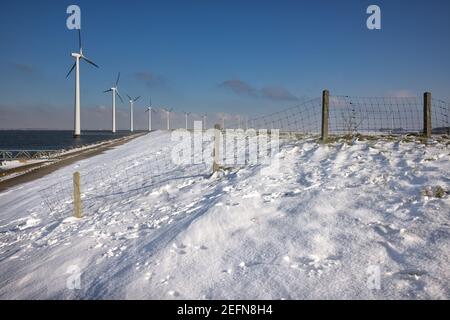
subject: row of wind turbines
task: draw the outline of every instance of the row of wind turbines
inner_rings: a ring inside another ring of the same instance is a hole
[[[118,88],[120,77],[120,72],[119,72],[114,86],[109,89],[105,90],[104,93],[111,92],[112,96],[112,133],[116,133],[116,119],[115,115],[116,105],[116,95],[120,99],[122,103],[124,103],[123,99],[120,94]],[[130,131],[134,133],[134,103],[140,99],[140,96],[133,98],[127,94],[129,100],[130,108]],[[150,97],[150,101],[145,112],[149,113],[148,114],[148,131],[152,131],[152,112],[156,112],[152,106],[152,102]],[[167,119],[167,130],[170,130],[170,114],[173,109],[166,109],[162,109],[166,113]],[[188,124],[187,117],[190,113],[186,113],[186,129],[188,128]]]
[[[68,73],[66,77],[67,79],[74,69],[75,71],[75,90],[74,113],[74,138],[80,137],[81,133],[80,116],[80,61],[83,60],[94,67],[99,68],[98,65],[89,59],[83,54],[81,34],[81,30],[78,28],[79,52],[70,54],[75,60],[75,61]],[[111,92],[112,98],[112,133],[116,133],[116,95],[122,103],[125,103],[119,92],[118,87],[120,77],[120,73],[119,71],[115,84],[110,88],[104,91],[105,94]],[[140,99],[140,95],[134,98],[127,94],[130,106],[130,131],[134,132],[134,116],[133,111],[134,103]],[[150,97],[150,102],[146,110],[148,113],[148,131],[152,131],[152,112],[155,112]],[[170,130],[170,116],[174,108],[169,109],[167,108],[161,108],[162,111],[166,113],[167,126],[167,130]],[[184,112],[185,118],[185,128],[188,129],[188,116],[192,114],[188,112]],[[205,129],[206,127],[207,116],[205,113],[202,117],[202,124]],[[225,117],[222,115],[222,128],[225,128]],[[239,129],[241,125],[241,116],[238,115]]]

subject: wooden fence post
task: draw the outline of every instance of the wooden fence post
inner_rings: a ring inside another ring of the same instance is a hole
[[[74,212],[74,216],[77,218],[81,218],[83,217],[81,200],[80,185],[80,173],[76,171],[73,175],[73,187],[74,189],[73,194]]]
[[[220,129],[221,129],[219,124],[216,124],[214,127],[214,138],[213,163],[213,173],[214,173],[220,170],[220,156],[219,152],[220,148]]]
[[[430,138],[432,133],[431,108],[432,102],[432,97],[431,92],[425,92],[424,95],[423,116],[424,123],[423,124],[423,133],[425,137]]]
[[[329,92],[328,90],[324,90],[322,96],[322,119],[321,134],[321,138],[322,142],[327,142],[328,138],[329,117]]]

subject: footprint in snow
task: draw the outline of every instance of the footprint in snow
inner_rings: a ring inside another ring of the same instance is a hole
[[[173,243],[172,248],[170,251],[176,253],[180,255],[183,255],[187,253],[184,249],[187,247],[183,244],[176,245],[178,244],[174,243]]]
[[[174,297],[178,297],[180,295],[177,291],[171,290],[172,291],[168,291],[168,295]]]
[[[426,271],[412,269],[400,271],[394,274],[394,276],[396,276],[402,279],[407,280],[419,280],[422,276],[427,275],[427,272]]]
[[[193,245],[192,247],[197,250],[206,250],[209,248],[204,245],[196,246],[198,245]]]
[[[160,283],[163,284],[168,284],[168,283],[171,278],[170,274],[169,276],[168,274],[166,277],[160,280]]]
[[[386,236],[398,233],[400,232],[400,229],[397,228],[392,225],[390,225],[384,224],[380,222],[375,222],[377,223],[372,223],[368,225],[374,225],[374,229],[378,234],[382,236]]]
[[[316,276],[321,276],[325,272],[334,267],[338,266],[340,257],[338,256],[330,256],[324,259],[319,258],[314,256],[292,258],[286,255],[283,259],[284,264],[289,266],[289,268],[294,269],[300,270],[306,272],[309,277]]]
[[[153,273],[152,272],[148,272],[145,274],[145,278],[146,280],[150,280],[152,277]]]

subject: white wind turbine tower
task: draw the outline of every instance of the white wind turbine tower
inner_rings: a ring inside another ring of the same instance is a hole
[[[188,130],[188,116],[192,113],[186,112],[184,112],[185,116],[185,129]]]
[[[238,120],[238,129],[241,129],[241,116],[239,115],[237,116]]]
[[[163,109],[165,108],[161,109],[166,112],[167,124],[167,130],[170,130],[170,113],[172,112],[173,108],[169,109]]]
[[[222,130],[225,130],[225,119],[226,115],[223,113],[221,113],[217,115],[220,117],[220,118],[222,122]]]
[[[81,36],[81,31],[82,30],[78,29],[79,45],[79,53],[72,53],[71,55],[75,60],[75,62],[67,74],[66,79],[70,75],[73,70],[76,69],[75,78],[75,92],[74,115],[74,137],[79,137],[81,132],[80,117],[80,77],[79,73],[80,67],[79,67],[81,59],[92,65],[99,68],[95,63],[86,58],[83,54]]]
[[[141,97],[139,96],[133,99],[127,94],[128,99],[129,97],[130,109],[130,132],[132,132],[134,131],[133,122],[133,106],[134,102],[135,102]]]
[[[118,76],[115,84],[116,85],[111,88],[107,90],[103,91],[105,92],[103,93],[112,92],[112,133],[116,133],[116,114],[115,109],[116,111],[115,105],[115,101],[116,95],[118,96],[122,103],[124,102],[118,91],[118,85],[120,77],[120,73],[119,71]]]
[[[206,112],[203,116],[202,114],[203,123],[203,127],[206,131],[207,127],[206,129],[207,125],[207,116]]]
[[[147,108],[146,112],[148,112],[148,131],[151,132],[152,130],[152,113],[153,111],[151,98],[150,97],[150,102],[148,107]]]

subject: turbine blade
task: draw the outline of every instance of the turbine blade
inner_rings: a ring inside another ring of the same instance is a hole
[[[135,102],[140,99],[140,96],[139,96],[133,100]]]
[[[103,93],[111,92],[113,90],[109,89],[102,92],[105,92]]]
[[[82,60],[83,59],[88,63],[96,67],[97,68],[99,68],[99,66],[85,57],[86,56],[82,56]]]
[[[118,76],[116,82],[116,86],[117,88],[119,81],[120,77],[120,73],[119,71]]]
[[[67,73],[66,77],[67,79],[75,67],[76,65],[76,61],[72,66],[68,73]]]
[[[128,100],[132,100],[132,99],[127,93],[126,96],[130,99]]]
[[[116,90],[117,95],[121,101],[123,104],[124,102],[118,91]]]

